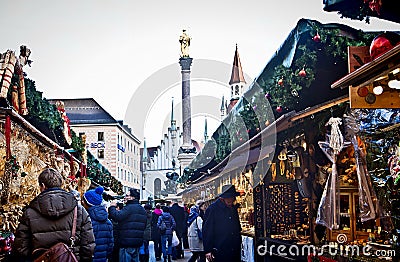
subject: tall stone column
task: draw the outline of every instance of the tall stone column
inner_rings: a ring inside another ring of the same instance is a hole
[[[192,58],[188,57],[180,58],[179,62],[181,66],[182,82],[182,107],[183,139],[183,143],[182,148],[186,149],[190,149],[192,147],[191,136],[191,109],[190,86],[190,67],[192,63]]]
[[[196,148],[192,145],[191,134],[191,109],[190,86],[190,69],[193,59],[189,57],[180,57],[179,63],[181,67],[182,81],[182,123],[183,131],[182,129],[183,137],[183,143],[179,150],[178,159],[182,168],[187,167],[196,155]]]
[[[183,30],[183,32],[179,39],[181,46],[181,52],[180,56],[179,63],[181,67],[182,81],[182,121],[183,143],[179,150],[178,157],[180,164],[181,169],[187,167],[195,156],[196,152],[196,148],[192,145],[191,134],[191,109],[190,86],[190,69],[193,59],[189,55],[189,49],[191,38],[186,34],[186,30]]]

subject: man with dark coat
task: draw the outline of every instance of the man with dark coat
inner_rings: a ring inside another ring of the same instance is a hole
[[[95,242],[96,246],[94,252],[93,258],[93,262],[105,262],[111,257],[113,249],[114,244],[113,231],[113,226],[111,222],[108,218],[108,214],[106,208],[102,204],[103,199],[102,196],[104,188],[100,186],[95,189],[88,190],[83,196],[82,203],[85,208],[88,212],[92,222],[94,235],[95,235]]]
[[[22,259],[32,260],[38,256],[31,255],[34,250],[40,248],[47,249],[59,242],[63,242],[69,246],[71,245],[71,237],[75,206],[77,209],[76,231],[73,252],[79,261],[92,261],[92,257],[95,246],[95,241],[91,221],[87,212],[82,206],[78,204],[73,194],[62,189],[63,177],[57,170],[51,168],[47,168],[41,172],[38,178],[40,194],[34,198],[24,212],[15,234],[15,240],[13,250],[17,256],[22,256]]]
[[[156,261],[160,261],[161,259],[162,250],[161,239],[161,235],[157,225],[159,217],[162,215],[161,205],[157,203],[156,207],[152,213],[151,230],[151,236],[152,240],[154,243],[154,251],[156,259]]]
[[[183,234],[187,231],[186,228],[186,216],[184,208],[178,204],[179,203],[175,201],[173,205],[170,208],[170,213],[173,217],[175,221],[176,225],[176,234],[179,239],[180,242],[179,242],[178,246],[174,247],[172,253],[173,253],[172,258],[174,260],[185,257],[184,256],[184,252],[182,244],[183,236]]]
[[[125,262],[132,261],[139,262],[139,250],[143,243],[144,233],[147,220],[146,210],[139,204],[140,195],[139,190],[131,188],[127,193],[125,198],[126,204],[121,211],[116,211],[117,202],[114,200],[109,208],[109,217],[117,222],[118,222],[118,244],[120,248],[119,255],[120,262]]]
[[[143,247],[143,254],[142,251],[139,257],[140,262],[149,262],[150,253],[149,252],[149,242],[151,239],[151,231],[152,211],[152,206],[149,204],[143,205],[147,215],[147,219],[146,226],[144,233],[143,245],[141,248],[141,252]]]
[[[239,194],[233,185],[226,185],[222,187],[222,193],[217,200],[208,207],[205,213],[204,221],[202,231],[203,229],[203,239],[204,251],[208,260],[208,261],[219,262],[227,261],[234,262],[241,262],[241,227],[237,207],[234,203],[235,199]]]

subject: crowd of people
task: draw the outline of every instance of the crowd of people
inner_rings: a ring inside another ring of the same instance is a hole
[[[184,257],[184,250],[189,248],[192,254],[188,262],[223,261],[241,261],[241,228],[235,200],[238,193],[232,185],[223,186],[223,192],[216,201],[208,206],[203,200],[198,200],[192,207],[180,206],[178,202],[173,202],[171,206],[156,204],[155,209],[149,204],[142,205],[139,203],[140,195],[139,190],[131,188],[126,194],[123,203],[112,200],[107,209],[102,196],[104,190],[101,186],[87,191],[81,196],[76,192],[71,192],[61,189],[63,178],[57,170],[48,167],[39,175],[38,180],[41,193],[26,207],[15,234],[15,239],[13,249],[13,261],[31,261],[38,257],[45,250],[60,242],[67,244],[72,250],[78,261],[124,261],[146,262],[150,261],[150,254],[154,253],[156,261],[171,261]],[[150,240],[153,244],[154,252],[150,252]],[[73,230],[74,237],[70,238]]]

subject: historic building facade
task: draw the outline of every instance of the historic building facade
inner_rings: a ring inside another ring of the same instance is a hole
[[[53,103],[60,101],[64,102],[65,111],[70,120],[70,125],[72,129],[78,135],[86,135],[86,147],[88,151],[98,159],[101,164],[109,170],[111,174],[119,180],[123,185],[125,193],[130,188],[140,189],[141,176],[140,167],[140,142],[138,138],[132,134],[131,129],[121,121],[116,120],[91,97],[86,99],[69,99],[49,100]]]

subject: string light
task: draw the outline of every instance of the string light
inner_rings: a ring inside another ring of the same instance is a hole
[[[383,93],[384,89],[380,82],[374,82],[373,85],[373,93],[376,95],[381,95]]]
[[[396,78],[398,77],[395,77],[393,73],[391,73],[387,76],[389,77],[388,86],[393,89],[400,89],[400,81]]]

